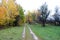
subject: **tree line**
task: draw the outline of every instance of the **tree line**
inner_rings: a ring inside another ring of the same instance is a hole
[[[35,10],[31,12],[30,11],[26,12],[29,14],[24,15],[24,10],[21,5],[18,5],[17,2],[16,4],[14,0],[10,0],[6,1],[7,0],[2,0],[2,3],[0,3],[0,26],[18,26],[26,24],[24,23],[34,24],[38,23],[42,25],[44,28],[46,24],[49,24],[60,25],[60,14],[58,6],[57,8],[56,6],[54,15],[51,16],[55,19],[54,20],[52,19],[48,19],[48,15],[49,16],[51,12],[52,11],[48,10],[48,6],[47,3],[42,4],[40,8],[37,10]]]
[[[53,19],[48,19],[51,12],[52,11],[48,10],[48,6],[46,2],[45,3],[41,5],[41,6],[38,10],[31,12],[28,11],[28,14],[26,15],[27,17],[27,21],[29,24],[38,23],[42,25],[44,28],[46,24],[58,25],[59,27],[60,23],[60,16],[59,7],[55,7],[55,12],[53,16],[52,14]]]
[[[2,0],[2,3],[0,3],[0,27],[3,26],[17,26],[25,24],[24,23],[25,18],[24,15],[24,11],[21,5],[18,5],[17,2],[16,4],[14,0],[10,0],[6,1],[7,0]]]

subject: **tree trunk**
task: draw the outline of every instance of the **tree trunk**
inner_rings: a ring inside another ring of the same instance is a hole
[[[42,26],[45,27],[45,20],[42,21]]]

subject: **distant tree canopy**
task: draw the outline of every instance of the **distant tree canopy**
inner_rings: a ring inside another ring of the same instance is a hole
[[[32,14],[29,10],[28,13],[26,16],[27,21],[30,25],[32,22]]]
[[[40,16],[42,20],[40,21],[42,21],[42,25],[45,26],[45,23],[48,16],[50,12],[49,10],[48,12],[48,7],[46,3],[42,5],[40,9],[41,15],[42,16]]]
[[[27,12],[26,19],[27,21],[25,22],[29,22],[27,23],[32,24],[39,23],[38,20],[39,22],[38,17],[40,14],[41,13],[37,10],[33,10],[32,12],[30,11]]]
[[[60,19],[59,8],[57,6],[55,9],[54,20],[55,18],[55,25],[59,25],[60,23]]]

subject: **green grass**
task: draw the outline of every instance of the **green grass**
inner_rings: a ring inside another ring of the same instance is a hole
[[[23,29],[23,27],[11,27],[9,28],[8,28],[0,30],[0,40],[22,40],[22,34],[21,36]]]
[[[29,25],[33,31],[37,36],[43,40],[60,40],[60,27],[58,26],[47,25],[46,27],[41,27],[41,25],[39,24],[35,24],[37,25]]]

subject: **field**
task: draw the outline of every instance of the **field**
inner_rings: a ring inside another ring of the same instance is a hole
[[[34,33],[41,39],[44,40],[60,40],[60,27],[58,26],[46,25],[46,27],[43,27],[39,24],[32,24],[34,25],[29,25]]]
[[[22,34],[21,36],[23,29],[23,27],[11,27],[9,28],[8,28],[0,30],[0,40],[22,40]]]
[[[60,26],[58,26],[46,25],[46,27],[43,27],[39,24],[30,24],[32,25],[26,24],[29,26],[39,39],[44,40],[60,40]],[[1,29],[0,32],[0,40],[22,40],[22,35],[21,35],[23,31],[23,28],[25,27],[9,27],[11,28]],[[28,28],[26,26],[26,32],[25,30],[26,34],[26,38],[28,38],[26,40],[30,38],[30,39],[34,39],[29,37],[32,37],[29,32]]]

